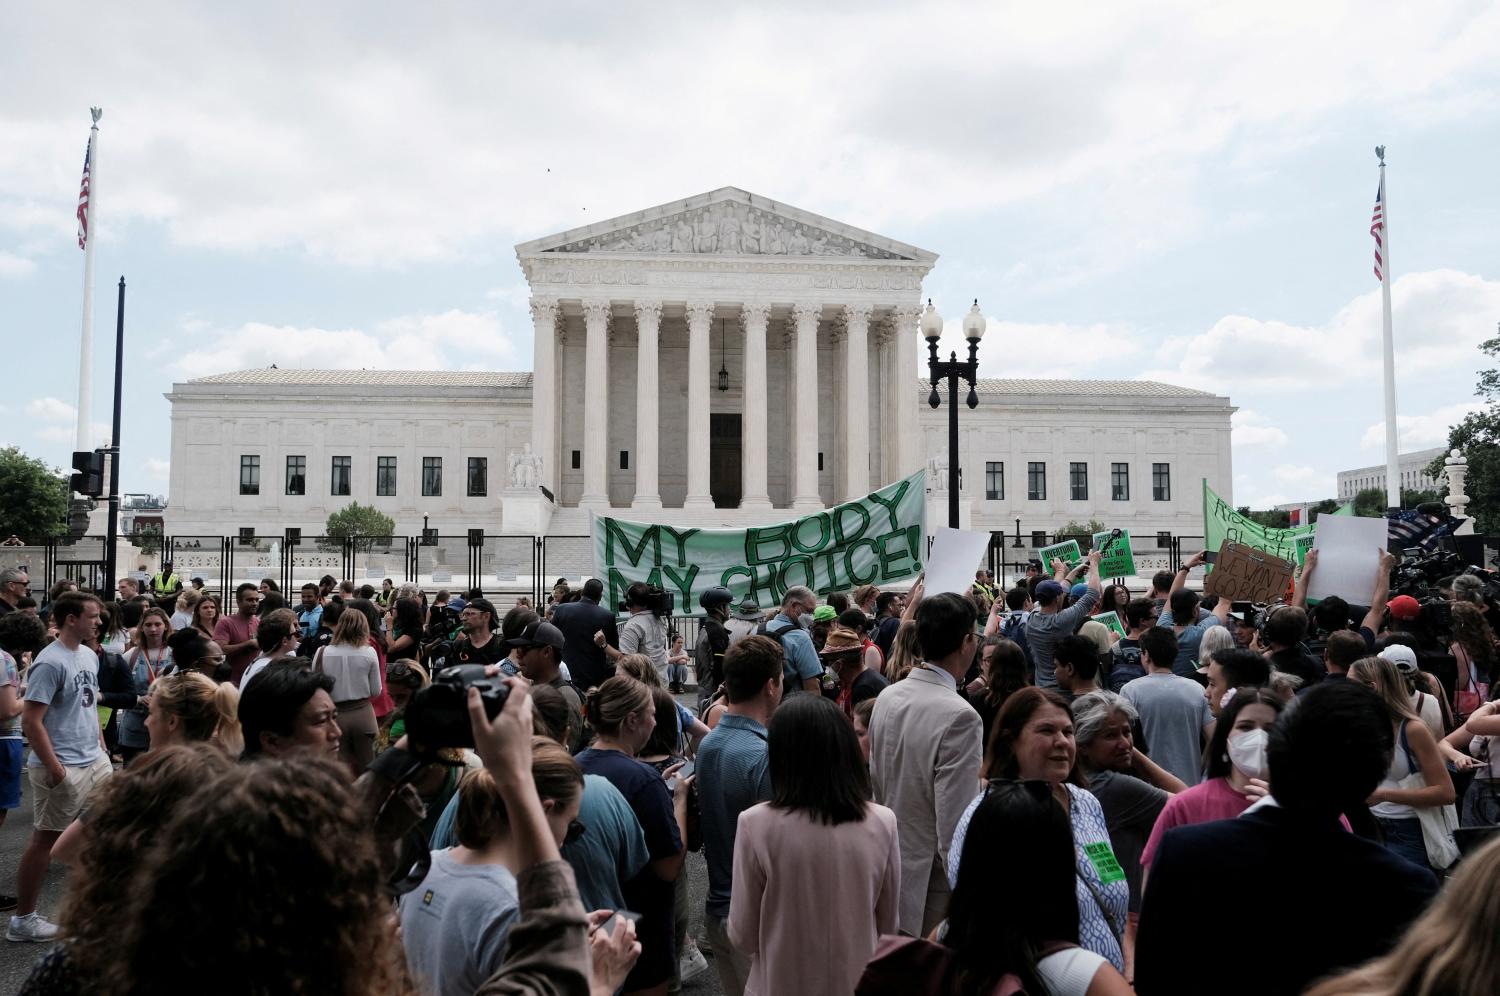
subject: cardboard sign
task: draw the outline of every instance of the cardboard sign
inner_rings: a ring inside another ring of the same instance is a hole
[[[1294,563],[1260,551],[1246,545],[1226,540],[1219,549],[1213,570],[1206,580],[1204,591],[1234,601],[1269,602],[1284,595],[1294,571]]]
[[[1099,614],[1091,617],[1092,619],[1105,625],[1122,639],[1126,637],[1126,631],[1122,621],[1117,612],[1112,610],[1108,612]]]
[[[1103,551],[1099,569],[1100,576],[1104,578],[1136,577],[1136,566],[1134,562],[1129,531],[1122,529],[1118,538],[1112,538],[1112,530],[1093,534],[1093,549]]]
[[[1054,545],[1041,548],[1038,552],[1038,557],[1042,560],[1044,573],[1050,574],[1052,567],[1051,561],[1055,558],[1061,558],[1070,568],[1083,560],[1079,545],[1076,540],[1068,540]]]

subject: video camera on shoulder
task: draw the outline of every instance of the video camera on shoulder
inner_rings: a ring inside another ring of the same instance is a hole
[[[474,742],[467,704],[467,691],[472,687],[479,690],[487,715],[492,719],[500,712],[508,696],[509,689],[500,676],[487,676],[485,664],[467,664],[446,667],[434,674],[431,684],[417,690],[405,710],[405,722],[408,736],[425,750],[449,747],[474,747]]]
[[[623,614],[628,614],[636,607],[644,607],[657,617],[672,615],[675,604],[674,595],[661,587],[650,585],[644,582],[635,582],[627,588],[625,596],[619,604],[618,611]]]

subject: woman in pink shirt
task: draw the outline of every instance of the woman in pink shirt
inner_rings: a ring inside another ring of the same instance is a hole
[[[772,792],[770,801],[752,806],[739,815],[734,845],[733,874],[728,930],[731,942],[752,960],[745,996],[852,993],[882,933],[896,933],[900,882],[900,860],[896,818],[891,810],[873,802],[870,782],[854,730],[833,701],[812,693],[789,696],[774,712],[768,730],[768,764]]]
[[[1257,799],[1267,794],[1269,789],[1265,781],[1267,733],[1283,709],[1282,700],[1268,689],[1243,687],[1235,690],[1232,700],[1222,710],[1209,746],[1205,781],[1171,797],[1158,817],[1141,855],[1143,874],[1148,870],[1163,834],[1176,827],[1237,817]]]

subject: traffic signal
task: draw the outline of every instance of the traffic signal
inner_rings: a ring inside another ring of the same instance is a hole
[[[94,498],[100,497],[103,493],[104,452],[100,449],[91,451],[74,451],[72,458],[72,466],[75,471],[70,480],[72,490],[81,495]]]

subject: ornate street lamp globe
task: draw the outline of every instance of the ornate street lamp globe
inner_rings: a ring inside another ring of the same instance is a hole
[[[963,321],[963,329],[966,338],[970,340],[981,340],[987,328],[987,320],[980,310],[976,299]]]
[[[944,327],[944,321],[933,305],[929,298],[927,306],[922,315],[920,323],[921,331],[926,339],[935,341],[941,337]]]

